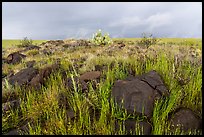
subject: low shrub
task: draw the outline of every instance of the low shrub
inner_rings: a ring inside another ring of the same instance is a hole
[[[101,45],[109,45],[113,43],[113,42],[109,36],[109,34],[107,33],[104,35],[102,35],[102,33],[100,29],[94,34],[93,33],[93,38],[91,39],[91,43],[92,43],[98,46]]]
[[[143,33],[142,36],[143,36],[142,39],[138,41],[138,44],[144,46],[146,46],[148,49],[149,46],[157,44],[159,41],[159,39],[152,36],[154,35],[150,34]]]
[[[16,46],[20,47],[18,48],[23,47],[27,47],[33,44],[33,43],[32,39],[28,39],[26,36],[23,40],[20,40],[20,44]]]

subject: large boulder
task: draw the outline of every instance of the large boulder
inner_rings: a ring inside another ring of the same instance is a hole
[[[116,81],[113,87],[112,91],[112,95],[115,99],[117,103],[120,107],[124,107],[127,111],[128,113],[133,114],[133,113],[141,115],[143,114],[149,117],[152,115],[154,102],[155,101],[155,97],[158,96],[158,93],[146,83],[145,82],[140,80],[140,79],[135,78],[134,80],[128,81],[124,80],[120,80]],[[122,102],[123,99],[123,104]],[[135,113],[134,111],[135,109]]]
[[[149,71],[151,72],[145,74],[141,76],[131,76],[124,80],[117,80],[114,84],[113,88],[112,89],[112,96],[115,100],[118,105],[123,108],[126,109],[129,114],[132,114],[145,115],[149,118],[152,116],[154,105],[155,100],[161,98],[163,94],[159,94],[168,91],[165,87],[158,74],[153,71]]]
[[[189,130],[193,130],[198,129],[196,130],[202,129],[202,119],[201,119],[191,110],[187,108],[180,108],[178,109],[172,114],[170,118],[171,128],[172,131],[175,131],[176,128],[180,128],[185,132],[187,132]]]
[[[38,70],[34,68],[25,68],[27,69],[23,69],[21,70],[17,73],[9,78],[8,81],[11,85],[15,85],[16,83],[21,86],[24,85],[28,84],[31,80],[31,79],[37,75],[38,74]]]
[[[24,55],[18,52],[14,52],[14,53],[9,54],[7,58],[7,63],[10,64],[15,64],[19,63],[22,59],[26,57],[26,55]]]

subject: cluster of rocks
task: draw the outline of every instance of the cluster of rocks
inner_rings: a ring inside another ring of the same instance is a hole
[[[115,100],[119,107],[120,107],[127,110],[128,114],[132,114],[131,115],[135,114],[140,116],[145,115],[147,118],[149,122],[143,122],[144,134],[151,134],[151,129],[149,125],[150,122],[151,124],[151,120],[153,113],[154,104],[155,100],[160,99],[165,96],[169,96],[169,93],[159,74],[155,71],[151,71],[147,73],[140,76],[135,76],[137,77],[131,76],[128,77],[124,80],[117,80],[114,85],[112,91],[112,96]],[[182,128],[184,131],[196,129],[201,129],[202,127],[201,119],[191,110],[186,108],[182,108],[177,111],[170,116],[171,126],[172,124],[171,130],[175,129],[179,124],[182,125]],[[132,128],[128,128],[128,133],[132,130],[134,131],[135,129],[135,124],[136,120],[132,119],[128,119],[125,124],[127,127],[129,126]]]
[[[135,130],[135,124],[138,124],[140,129],[143,129],[143,134],[147,134],[147,135],[151,134],[152,127],[151,122],[155,100],[160,99],[165,96],[169,96],[169,93],[159,74],[155,71],[151,71],[140,76],[129,76],[124,80],[117,80],[114,84],[111,94],[118,106],[122,108],[127,110],[128,114],[145,115],[147,118],[147,120],[142,122],[138,122],[134,119],[128,119],[123,121],[127,132],[127,134],[131,134],[131,130],[134,134]],[[39,71],[33,68],[27,68],[20,71],[9,79],[9,83],[12,84],[16,83],[20,85],[31,85],[36,88],[39,85],[43,84],[44,78],[49,77],[49,75],[59,69],[59,64],[53,64]],[[179,125],[182,125],[182,130],[186,131],[190,129],[198,129],[202,128],[202,123],[200,118],[191,110],[187,108],[179,108],[173,113],[169,116],[169,120],[172,126],[172,130]],[[73,81],[74,79],[78,91],[80,87],[83,92],[88,92],[88,82],[93,82],[95,87],[100,80],[101,76],[101,71],[90,71],[92,72],[87,72],[77,77],[72,78],[65,78],[65,83],[66,87],[72,91],[74,90]],[[69,107],[67,95],[64,93],[60,93],[58,96],[59,101],[58,102],[60,107],[65,106],[67,110],[67,116],[72,120],[75,116],[74,111]],[[3,113],[9,109],[19,107],[19,100],[13,100],[3,104]],[[115,127],[115,131],[119,130],[118,120],[116,120]],[[11,133],[7,133],[9,134],[13,133],[13,130]]]
[[[91,46],[92,45],[91,42],[86,40],[80,39],[81,40],[77,40],[66,42],[65,43],[63,46],[65,48],[74,47],[84,46],[88,47],[86,46]]]
[[[8,78],[8,81],[11,85],[15,85],[16,84],[20,86],[28,86],[36,88],[38,88],[45,83],[45,79],[49,77],[51,73],[55,72],[60,68],[60,64],[58,62],[54,64],[48,66],[39,70],[35,68],[32,67],[35,61],[27,62],[28,68],[23,69],[18,72],[14,75],[13,75]]]
[[[72,81],[72,78],[68,78],[65,83],[65,84],[69,89],[74,90],[73,80],[74,80],[78,90],[80,87],[82,90],[82,92],[87,92],[88,88],[88,82],[92,81],[93,83],[93,88],[96,88],[97,82],[98,84],[101,76],[101,72],[99,71],[90,71],[92,72],[87,72],[79,76],[80,77],[75,76]]]
[[[62,40],[51,40],[44,42],[39,45],[41,46],[58,46],[64,44],[64,41]]]
[[[47,48],[49,46],[61,46],[66,48],[70,47],[85,46],[89,46],[92,44],[87,40],[80,39],[78,40],[72,40],[68,41],[64,40],[52,40],[44,42],[40,44],[41,47],[45,47]]]
[[[140,76],[130,76],[123,80],[117,80],[113,86],[111,94],[117,104],[122,108],[127,110],[128,114],[145,115],[149,120],[137,123],[144,128],[144,134],[151,134],[151,121],[154,105],[155,100],[160,99],[165,96],[169,96],[169,93],[159,74],[155,71],[151,71],[147,73]],[[43,85],[45,81],[50,75],[52,73],[56,72],[61,67],[59,62],[39,70],[33,67],[36,61],[30,61],[26,63],[27,68],[21,70],[13,76],[13,74],[8,77],[8,82],[12,85],[17,84],[21,86],[27,86],[32,88],[39,89]],[[202,124],[201,119],[191,110],[187,108],[179,108],[168,117],[170,117],[169,122],[170,120],[173,129],[181,125],[182,130],[186,131],[190,129],[202,129]],[[94,69],[97,71],[87,72],[77,77],[71,78],[64,77],[65,81],[65,86],[72,91],[74,90],[73,81],[74,79],[77,89],[82,89],[82,92],[88,92],[88,82],[93,82],[93,87],[95,90],[97,85],[101,77],[101,71],[105,67],[97,65]],[[41,46],[55,45],[56,46],[63,45],[63,47],[90,46],[89,42],[83,40],[73,41],[69,43],[65,43],[62,39],[57,41],[48,41],[41,44]],[[2,63],[15,64],[20,63],[22,59],[26,57],[26,55],[24,55],[19,52],[15,52],[8,55],[7,58],[2,58]],[[20,100],[15,96],[13,100],[8,100],[2,104],[3,108],[3,114],[10,109],[19,108],[20,104]],[[127,133],[130,134],[131,129],[134,133],[136,120],[132,119],[129,119],[125,121],[124,120]],[[65,102],[68,102],[65,94],[59,94],[59,105],[61,105]],[[40,50],[41,48],[37,46],[33,45],[25,48],[23,51],[26,51],[35,49]],[[68,117],[73,118],[75,113],[68,107],[67,112]],[[120,49],[126,46],[124,43],[118,43],[117,47]],[[116,130],[118,130],[118,124],[116,121]],[[82,58],[82,63],[84,60]],[[67,104],[64,105],[67,106]]]

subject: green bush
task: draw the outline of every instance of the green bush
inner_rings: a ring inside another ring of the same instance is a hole
[[[27,47],[33,44],[33,42],[31,38],[30,40],[26,37],[22,40],[20,40],[20,44],[16,46],[21,47]]]
[[[152,36],[154,35],[150,34],[143,33],[142,35],[143,37],[138,43],[139,45],[146,46],[148,49],[149,46],[157,44],[159,41],[159,39]]]
[[[101,45],[109,45],[113,43],[113,42],[109,36],[109,35],[107,32],[103,37],[101,30],[99,29],[93,36],[93,38],[91,40],[92,43],[98,46]]]

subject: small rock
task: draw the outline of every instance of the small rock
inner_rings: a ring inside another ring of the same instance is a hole
[[[171,124],[171,130],[173,131],[176,129],[174,128],[182,127],[180,128],[186,132],[189,130],[200,129],[202,129],[202,119],[201,119],[191,110],[187,108],[180,108],[178,109],[177,109],[173,115],[172,115],[170,120]]]
[[[90,71],[92,72],[87,72],[83,74],[79,77],[79,79],[84,81],[87,82],[93,80],[99,79],[101,75],[101,72],[99,71]]]

